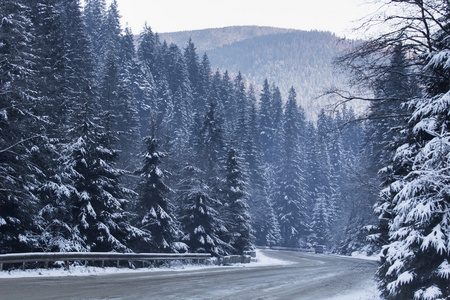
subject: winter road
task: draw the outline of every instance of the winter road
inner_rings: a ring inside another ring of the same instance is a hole
[[[304,300],[313,299],[346,299],[346,295],[373,286],[373,279],[377,264],[373,261],[319,254],[277,251],[264,251],[265,256],[292,262],[290,264],[253,267],[246,266],[206,268],[202,270],[186,271],[147,272],[73,277],[55,277],[7,278],[0,279],[0,299],[156,299],[280,299],[300,299]],[[366,295],[368,291],[362,291]]]

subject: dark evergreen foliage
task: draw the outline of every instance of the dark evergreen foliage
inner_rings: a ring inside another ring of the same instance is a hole
[[[242,255],[244,251],[252,250],[254,237],[253,238],[250,222],[250,216],[248,210],[249,207],[247,203],[248,197],[247,188],[248,190],[246,174],[244,172],[244,162],[237,152],[234,148],[230,148],[228,152],[226,164],[226,181],[224,189],[225,200],[224,201],[226,205],[228,214],[226,221],[228,229],[229,241],[230,244],[233,248],[232,253]]]
[[[33,68],[35,58],[33,50],[34,37],[32,33],[32,24],[29,18],[29,7],[27,1],[13,1],[8,0],[0,2],[0,125],[0,227],[0,253],[27,251],[32,250],[35,243],[33,236],[33,221],[32,217],[36,212],[37,199],[33,194],[33,190],[36,184],[34,175],[39,171],[31,164],[30,157],[33,151],[40,151],[33,144],[41,136],[40,132],[32,132],[26,127],[31,127],[37,120],[33,113],[33,109],[37,104],[32,79],[35,74]]]
[[[138,217],[137,225],[140,229],[148,234],[149,240],[145,240],[135,249],[142,252],[177,252],[182,249],[181,245],[178,241],[181,233],[174,214],[174,210],[168,197],[168,193],[173,192],[164,182],[165,172],[160,169],[161,158],[164,158],[164,154],[158,151],[158,140],[154,137],[145,137],[145,142],[147,149],[143,156],[143,166],[138,173],[141,178],[138,189],[139,199],[136,206]]]
[[[280,158],[280,162],[277,174],[274,208],[279,220],[281,235],[282,239],[281,244],[286,247],[296,247],[305,246],[310,231],[309,220],[306,212],[307,198],[304,176],[303,163],[301,156],[300,139],[299,133],[304,129],[305,122],[297,106],[296,95],[295,89],[291,88],[283,117],[283,139],[283,143]]]

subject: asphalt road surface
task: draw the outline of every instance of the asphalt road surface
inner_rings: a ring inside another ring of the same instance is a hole
[[[320,254],[278,251],[263,251],[265,256],[292,262],[286,265],[251,267],[245,266],[204,268],[203,270],[189,271],[143,272],[106,275],[50,277],[14,278],[0,279],[0,299],[156,299],[274,299],[344,299],[341,295],[369,286],[373,286],[373,279],[377,264],[373,261]]]

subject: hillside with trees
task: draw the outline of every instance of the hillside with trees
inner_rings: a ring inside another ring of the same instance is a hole
[[[267,27],[249,26],[234,26],[230,27],[160,34],[161,38],[183,47],[190,38],[194,41],[198,52],[207,54],[213,67],[222,70],[227,70],[232,74],[241,73],[248,83],[260,88],[265,78],[277,85],[285,99],[287,99],[290,87],[294,87],[298,94],[298,104],[304,107],[308,119],[314,121],[322,108],[329,109],[330,104],[336,103],[335,97],[320,97],[327,90],[334,87],[342,88],[347,87],[346,74],[333,66],[333,62],[343,50],[351,48],[355,42],[343,40],[329,32],[295,30]],[[361,113],[366,107],[364,103],[355,101],[349,104],[357,113]]]

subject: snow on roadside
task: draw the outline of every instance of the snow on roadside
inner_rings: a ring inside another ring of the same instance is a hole
[[[352,252],[351,257],[363,259],[377,261],[381,260],[379,254],[369,256],[364,252],[354,251],[356,252]]]
[[[178,263],[172,263],[171,267],[147,268],[141,268],[133,269],[125,268],[105,267],[105,268],[89,266],[86,267],[82,266],[71,266],[69,272],[63,268],[53,269],[28,269],[24,271],[19,269],[8,271],[0,271],[0,279],[5,278],[13,278],[44,277],[84,276],[101,275],[121,274],[125,273],[152,272],[181,271],[188,271],[203,270],[209,268],[216,268],[219,266],[211,265],[189,265]],[[233,264],[232,267],[256,267],[276,265],[282,265],[291,264],[289,262],[276,259],[265,256],[261,251],[256,250],[257,256],[255,261],[253,261],[249,264]]]
[[[332,300],[380,300],[379,293],[375,285],[375,283],[371,284],[373,285],[363,287],[359,287],[359,290],[355,290],[345,294],[333,296]]]
[[[253,267],[270,266],[275,265],[286,265],[294,263],[292,262],[286,261],[265,256],[259,249],[256,249],[256,260],[252,259],[252,263],[244,265],[244,266]]]

